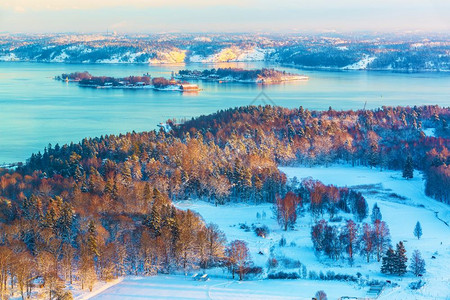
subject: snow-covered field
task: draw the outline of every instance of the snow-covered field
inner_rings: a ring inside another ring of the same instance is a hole
[[[105,291],[91,298],[96,300],[149,299],[180,299],[187,300],[202,299],[225,300],[235,299],[258,300],[302,300],[311,299],[318,289],[329,289],[329,299],[336,299],[340,295],[354,292],[350,286],[346,286],[336,282],[301,280],[258,280],[241,282],[224,279],[211,279],[205,282],[201,282],[193,281],[190,277],[178,276],[165,276],[161,275],[152,277],[128,277],[120,283],[111,287]]]
[[[378,299],[450,299],[450,228],[445,223],[450,221],[450,208],[424,195],[424,184],[421,176],[416,170],[414,179],[408,181],[402,178],[400,172],[378,170],[361,167],[334,166],[327,168],[280,168],[291,178],[295,176],[300,179],[310,176],[327,184],[354,187],[363,193],[371,209],[376,201],[381,210],[383,220],[387,222],[391,232],[392,244],[404,241],[409,259],[414,249],[420,250],[425,261],[427,272],[422,278],[426,283],[421,289],[414,291],[408,288],[409,283],[417,280],[410,272],[402,277],[384,275],[380,273],[380,263],[373,261],[367,265],[362,257],[357,256],[353,267],[346,261],[334,262],[325,257],[316,257],[313,251],[310,236],[311,217],[307,214],[298,219],[295,229],[287,232],[282,231],[273,216],[271,204],[254,205],[248,204],[235,204],[216,207],[210,203],[185,201],[176,203],[179,208],[193,210],[199,213],[206,222],[216,223],[226,234],[228,241],[238,239],[245,240],[248,244],[252,259],[257,266],[261,266],[267,273],[267,261],[270,256],[298,261],[310,271],[323,272],[331,271],[355,276],[358,271],[362,274],[361,278],[367,279],[390,280],[400,286],[393,288],[388,286]],[[306,279],[288,280],[252,280],[241,282],[231,280],[230,275],[220,270],[214,270],[210,272],[212,278],[206,282],[197,282],[185,276],[158,276],[146,278],[128,278],[98,294],[92,299],[262,299],[310,299],[319,290],[324,290],[330,299],[336,299],[342,296],[365,297],[369,287],[351,283],[336,281],[319,281]],[[269,226],[270,232],[267,238],[257,237],[252,230],[246,231],[240,228],[240,223],[251,224],[263,224]],[[423,236],[419,241],[413,235],[413,227],[418,220],[422,224]],[[299,268],[287,268],[281,264],[275,271],[298,272]],[[286,246],[280,248],[279,241],[283,235],[286,240]],[[265,212],[266,218],[256,218],[257,211],[261,216]],[[370,217],[364,221],[370,222]]]

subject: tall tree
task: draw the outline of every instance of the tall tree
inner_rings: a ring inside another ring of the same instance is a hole
[[[371,219],[373,224],[376,220],[382,221],[382,216],[381,211],[377,204],[378,203],[375,203],[372,209]]]
[[[406,255],[406,250],[402,241],[400,241],[396,246],[396,250],[394,262],[395,274],[400,275],[398,276],[404,275],[407,271],[407,261],[408,259]]]
[[[363,228],[363,230],[361,238],[361,252],[366,255],[367,261],[368,263],[370,260],[370,258],[374,251],[374,232],[372,228],[369,223],[364,223]]]
[[[374,229],[374,243],[376,248],[377,256],[377,261],[380,261],[382,253],[389,247],[390,243],[390,236],[389,229],[387,225],[384,221],[380,221],[378,220],[376,221],[375,221],[373,229]]]
[[[413,177],[414,169],[412,156],[410,155],[408,155],[406,161],[404,165],[403,172],[403,178],[410,179],[414,178]]]
[[[418,250],[414,250],[411,258],[411,262],[410,269],[412,273],[416,276],[418,276],[424,274],[426,270],[425,267],[425,262],[423,258],[422,259],[421,254]]]
[[[358,227],[356,223],[355,225],[355,222],[351,220],[347,220],[346,224],[344,228],[344,234],[346,247],[349,257],[351,264],[353,261],[353,253],[357,243],[357,237]]]
[[[382,273],[387,274],[394,274],[395,272],[395,255],[396,257],[395,251],[391,248],[389,248],[386,252],[385,256],[383,256],[381,270]]]
[[[275,211],[277,218],[278,222],[286,232],[289,227],[291,227],[296,223],[297,217],[297,211],[299,202],[299,198],[296,194],[292,192],[288,192],[284,198],[277,197],[275,207]]]
[[[419,239],[421,238],[422,234],[422,229],[421,225],[419,221],[417,221],[417,222],[414,229],[414,236],[418,238]]]
[[[250,256],[246,241],[240,240],[234,240],[227,248],[226,250],[228,263],[231,269],[233,278],[236,271],[239,275],[239,280],[243,280],[248,266],[250,262]]]

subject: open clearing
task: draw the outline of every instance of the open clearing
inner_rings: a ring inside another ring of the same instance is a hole
[[[371,209],[374,203],[378,203],[384,220],[389,225],[393,246],[399,241],[404,241],[409,259],[414,249],[419,249],[426,263],[427,272],[422,278],[426,283],[421,289],[414,291],[408,288],[408,284],[418,279],[409,273],[402,277],[384,275],[379,272],[381,264],[373,260],[368,264],[358,255],[353,266],[344,260],[336,262],[314,254],[310,237],[310,226],[313,221],[308,213],[299,218],[293,231],[283,232],[272,215],[272,205],[230,204],[217,207],[209,203],[197,201],[185,201],[176,203],[178,208],[195,210],[208,222],[216,223],[226,234],[228,241],[239,239],[247,241],[254,264],[260,266],[267,272],[266,264],[269,256],[282,257],[301,262],[309,271],[322,272],[332,271],[336,273],[354,275],[359,271],[364,279],[390,280],[400,286],[386,288],[378,299],[450,299],[450,228],[445,223],[450,221],[450,207],[425,196],[422,176],[415,171],[415,178],[408,181],[402,178],[400,172],[378,170],[360,167],[335,166],[327,168],[280,168],[291,178],[295,176],[300,180],[310,176],[327,184],[354,187],[363,193]],[[227,272],[215,269],[207,272],[213,277],[207,282],[193,281],[190,277],[180,276],[130,277],[96,295],[92,299],[310,299],[317,290],[324,290],[330,299],[336,299],[342,296],[366,297],[368,286],[360,286],[356,283],[302,279],[294,280],[252,280],[241,282],[233,280]],[[248,231],[241,228],[242,222],[251,227],[252,224],[263,224],[269,227],[270,233],[267,238],[257,237],[252,230]],[[413,229],[417,221],[421,222],[423,233],[422,239],[418,240],[413,236]],[[275,271],[298,272],[298,268],[279,266]],[[279,241],[283,235],[287,242],[286,247],[279,247]],[[265,218],[256,218],[257,212],[266,214]],[[341,214],[347,219],[353,216]],[[365,221],[370,222],[370,216]]]

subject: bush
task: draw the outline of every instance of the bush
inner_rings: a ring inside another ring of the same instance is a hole
[[[250,267],[246,267],[244,271],[248,276],[257,276],[262,274],[263,273],[263,269],[261,267],[257,266],[254,266]]]
[[[309,271],[309,279],[313,280],[317,280],[319,277],[317,273],[318,272],[313,271]]]
[[[250,231],[250,227],[246,224],[244,223],[240,223],[239,225],[240,229],[242,229],[247,232]]]
[[[413,290],[417,290],[421,288],[423,285],[424,287],[425,282],[421,280],[415,282],[411,282],[409,285],[409,288]]]
[[[256,227],[254,230],[257,236],[264,238],[265,238],[269,235],[270,231],[268,227],[266,225],[262,225],[264,226]]]
[[[303,265],[302,264],[299,260],[294,260],[289,258],[285,258],[285,257],[280,259],[281,264],[286,268],[299,268]]]
[[[277,259],[273,257],[272,257],[268,259],[267,264],[268,268],[271,269],[278,267],[279,264]]]
[[[299,279],[300,277],[298,273],[296,272],[289,273],[280,271],[282,272],[269,274],[268,277],[268,279]]]

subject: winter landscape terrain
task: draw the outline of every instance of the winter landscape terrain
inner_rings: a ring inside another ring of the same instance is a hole
[[[114,64],[120,63],[157,64],[209,63],[232,62],[249,62],[264,61],[289,65],[310,69],[341,70],[392,70],[413,72],[422,71],[449,71],[449,44],[445,35],[428,36],[419,34],[390,36],[370,34],[358,39],[348,34],[326,33],[314,35],[239,34],[216,34],[124,35],[102,34],[46,34],[41,36],[5,34],[0,34],[0,61],[23,61],[64,63],[91,63]]]
[[[177,208],[190,209],[199,213],[205,221],[218,224],[229,240],[240,239],[247,241],[251,256],[255,264],[267,271],[267,261],[270,255],[292,261],[298,261],[310,271],[325,273],[331,271],[337,273],[353,275],[360,273],[361,281],[354,283],[333,280],[289,279],[267,280],[256,279],[242,282],[231,279],[228,273],[220,269],[206,271],[211,278],[205,282],[194,281],[190,276],[179,275],[146,277],[128,277],[122,278],[106,289],[99,284],[100,292],[84,293],[75,299],[240,299],[311,299],[317,290],[324,290],[330,299],[337,299],[345,296],[357,298],[371,298],[366,281],[370,280],[391,281],[377,299],[449,299],[450,291],[450,270],[444,267],[450,265],[450,207],[427,197],[424,192],[424,185],[421,174],[410,180],[403,179],[400,172],[372,169],[366,167],[332,166],[327,168],[323,167],[284,167],[280,169],[291,178],[303,179],[309,176],[326,184],[351,187],[362,192],[371,208],[376,202],[382,213],[382,218],[389,224],[392,242],[404,241],[409,258],[413,250],[420,249],[425,260],[427,272],[421,279],[426,283],[418,290],[411,290],[409,285],[419,279],[410,273],[400,278],[383,275],[380,271],[380,263],[375,261],[370,264],[364,264],[364,258],[358,257],[351,267],[347,261],[334,262],[324,257],[315,255],[310,237],[310,227],[313,221],[310,215],[306,214],[298,220],[294,230],[285,232],[281,229],[273,215],[273,204],[229,204],[217,207],[210,203],[195,201],[183,201],[176,203]],[[243,223],[269,226],[270,234],[265,238],[257,237],[253,231],[246,231],[239,226]],[[418,220],[422,224],[423,236],[419,241],[413,234],[414,226]],[[302,272],[300,265],[293,267],[280,266],[274,271]],[[286,246],[280,246],[279,242],[283,236],[286,240]],[[257,212],[261,217],[257,219]]]

